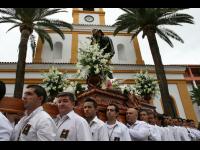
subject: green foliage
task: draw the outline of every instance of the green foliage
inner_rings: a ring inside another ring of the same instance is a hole
[[[182,23],[186,23],[193,24],[193,17],[190,15],[184,13],[180,13],[177,11],[185,9],[183,8],[123,8],[121,9],[125,11],[125,13],[118,17],[116,23],[113,25],[117,27],[116,28],[114,32],[114,35],[123,30],[127,29],[127,33],[132,33],[132,39],[136,36],[142,31],[143,31],[143,39],[146,35],[151,29],[151,31],[158,34],[162,40],[163,39],[166,42],[172,47],[174,46],[169,38],[171,38],[183,43],[183,41],[180,36],[179,36],[173,31],[169,29],[163,27],[163,26],[168,25],[177,25],[181,26]]]
[[[198,88],[193,88],[193,90],[189,92],[191,92],[192,101],[193,103],[197,103],[198,106],[200,106],[200,86],[196,87]]]
[[[48,33],[46,29],[48,29],[52,30],[60,35],[63,40],[65,38],[63,33],[60,27],[64,27],[67,28],[72,29],[72,25],[68,23],[61,20],[56,19],[52,19],[48,18],[49,16],[62,12],[67,12],[60,8],[56,9],[58,8],[0,8],[0,12],[2,15],[0,18],[0,23],[12,23],[13,25],[7,32],[17,27],[20,27],[20,32],[22,32],[22,30],[27,29],[32,33],[34,31],[38,34],[44,44],[45,39],[49,44],[51,49],[53,49],[53,45],[52,40]]]

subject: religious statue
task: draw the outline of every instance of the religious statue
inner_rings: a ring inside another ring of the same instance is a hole
[[[92,32],[92,39],[91,37],[92,41],[91,44],[95,44],[98,43],[100,47],[100,49],[104,49],[104,50],[103,54],[108,53],[110,53],[111,57],[110,55],[110,60],[111,60],[115,53],[113,43],[111,39],[107,36],[105,36],[103,32],[101,31],[103,30],[97,29],[93,29]]]
[[[112,38],[108,38],[110,37],[104,35],[103,31],[99,29],[93,29],[92,31],[91,44],[95,44],[98,43],[100,47],[100,49],[103,49],[103,54],[110,53],[110,57],[108,61],[108,65],[110,62],[110,61],[114,55],[115,53],[113,43],[111,39]],[[113,79],[113,76],[111,72],[110,72],[108,76],[111,79]]]

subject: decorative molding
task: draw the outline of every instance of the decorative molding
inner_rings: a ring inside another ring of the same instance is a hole
[[[115,69],[111,72],[116,73],[138,73],[141,71],[139,70],[119,70]],[[26,67],[25,72],[48,72],[49,69],[37,69],[27,68]],[[79,70],[77,69],[58,69],[62,72],[66,72],[75,73]],[[182,74],[185,72],[179,71],[165,71],[167,75],[168,74]],[[16,69],[0,69],[0,72],[16,72]],[[149,73],[155,73],[155,71],[153,70],[149,70]],[[75,61],[77,59],[78,58],[76,58],[71,59]],[[74,53],[72,56],[74,57],[75,54],[76,57],[75,51]],[[185,81],[185,79],[180,79],[183,80]]]

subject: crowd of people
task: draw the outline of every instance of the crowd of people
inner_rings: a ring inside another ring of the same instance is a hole
[[[86,98],[83,105],[84,117],[80,116],[74,111],[75,103],[75,95],[69,92],[62,92],[57,95],[57,102],[59,113],[54,119],[43,109],[42,105],[45,101],[47,97],[45,89],[38,85],[28,85],[24,92],[23,97],[25,112],[23,117],[18,121],[13,123],[13,119],[7,118],[3,111],[0,114],[0,140],[3,141],[200,141],[200,131],[196,128],[193,120],[187,120],[179,118],[172,118],[166,115],[160,116],[156,115],[153,111],[147,110],[141,110],[139,111],[134,108],[127,108],[126,115],[126,124],[118,121],[119,109],[117,105],[113,104],[109,104],[106,109],[106,117],[108,121],[104,122],[97,117],[97,105],[96,100],[92,97]],[[0,87],[3,92],[1,95],[5,95],[5,85],[0,81]]]

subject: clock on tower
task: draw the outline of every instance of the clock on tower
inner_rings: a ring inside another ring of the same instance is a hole
[[[101,25],[105,25],[105,13],[102,8],[73,8],[72,14],[73,16],[73,23],[76,24],[86,24]]]

